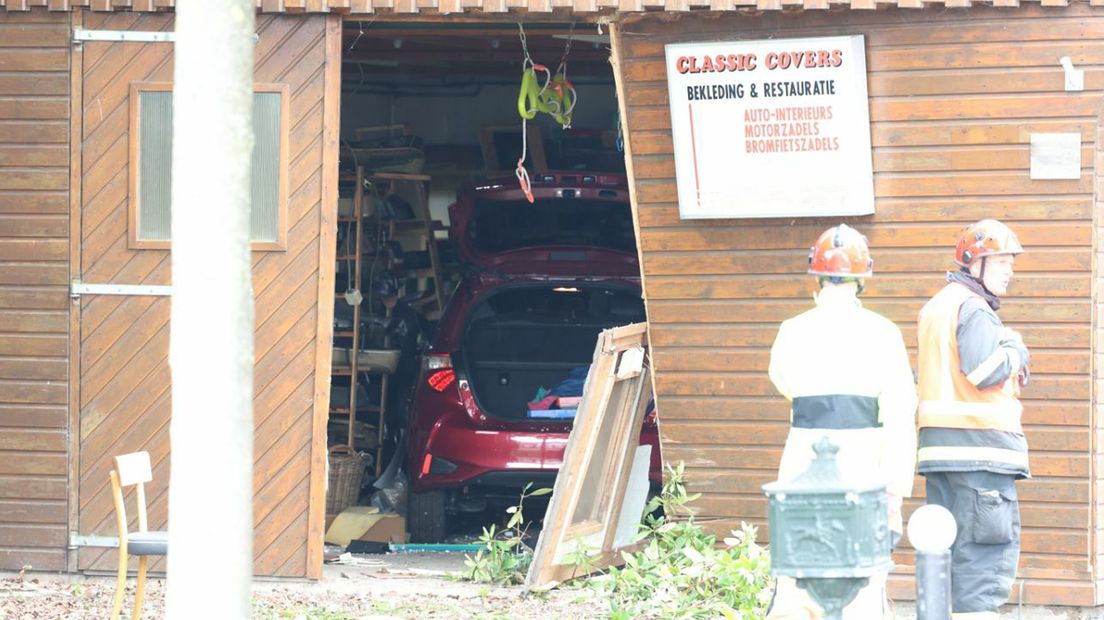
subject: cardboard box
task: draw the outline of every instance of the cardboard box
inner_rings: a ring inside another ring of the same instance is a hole
[[[359,540],[373,542],[406,543],[405,518],[397,514],[387,514],[385,515],[380,515],[381,518],[373,523],[364,533],[357,538]]]

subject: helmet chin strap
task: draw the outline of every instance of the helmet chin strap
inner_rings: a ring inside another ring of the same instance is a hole
[[[981,266],[978,276],[974,276],[969,269],[966,269],[966,273],[980,284],[983,290],[991,294],[996,295],[989,290],[984,281],[984,276],[987,265],[987,255],[980,258]]]

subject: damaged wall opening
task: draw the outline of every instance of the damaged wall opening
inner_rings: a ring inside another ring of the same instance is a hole
[[[645,321],[608,37],[586,24],[556,23],[516,23],[386,23],[349,20],[344,25],[342,45],[341,142],[334,327],[334,358],[328,436],[331,474],[327,500],[327,542],[365,552],[392,543],[474,542],[483,526],[500,521],[526,484],[551,487],[561,462],[600,330]],[[662,481],[654,412],[646,418],[640,441],[652,445],[652,483]],[[533,98],[519,102],[526,50],[535,66]],[[518,178],[517,163],[522,151],[532,197]],[[546,107],[523,125],[521,116],[536,100]],[[544,514],[536,499],[528,514]]]

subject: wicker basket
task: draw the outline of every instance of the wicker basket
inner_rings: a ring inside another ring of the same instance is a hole
[[[329,481],[326,502],[326,516],[332,516],[338,514],[351,505],[355,505],[359,497],[363,477],[368,458],[367,454],[355,452],[347,446],[339,445],[331,448],[328,455],[329,465]]]

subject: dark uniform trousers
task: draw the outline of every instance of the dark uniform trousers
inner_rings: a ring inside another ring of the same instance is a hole
[[[974,472],[926,472],[927,503],[940,505],[951,512],[958,527],[958,533],[952,547],[952,608],[955,613],[996,611],[1009,598],[1019,559],[1021,522],[1014,475],[978,471]]]

